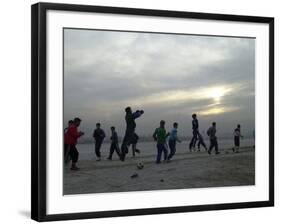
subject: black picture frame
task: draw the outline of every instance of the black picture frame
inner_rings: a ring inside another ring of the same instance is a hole
[[[248,208],[274,206],[274,18],[268,17],[263,17],[219,14],[171,11],[131,8],[110,7],[66,4],[43,3],[32,4],[31,22],[32,28],[31,32],[32,40],[31,56],[32,62],[31,66],[32,86],[31,92],[32,97],[31,120],[32,133],[31,178],[31,218],[37,221],[46,221],[78,219],[125,216],[185,212],[214,210]],[[84,12],[94,12],[129,15],[133,15],[176,18],[186,18],[212,20],[261,23],[269,25],[269,109],[269,173],[269,201],[264,201],[203,205],[152,208],[93,212],[62,214],[58,214],[50,215],[46,214],[46,130],[47,126],[46,115],[46,40],[46,14],[48,10]]]

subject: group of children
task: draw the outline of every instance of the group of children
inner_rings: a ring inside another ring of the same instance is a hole
[[[128,148],[132,145],[133,158],[136,152],[140,154],[140,150],[136,148],[137,143],[139,138],[135,131],[136,126],[135,119],[139,118],[144,112],[143,110],[137,110],[134,114],[129,106],[125,110],[126,131],[121,146],[121,151],[119,145],[118,136],[114,126],[111,127],[111,136],[110,138],[111,142],[109,155],[107,159],[112,160],[113,153],[116,152],[121,161],[125,161],[126,154],[128,154]],[[164,154],[164,161],[169,162],[176,153],[176,144],[181,142],[177,135],[178,123],[173,123],[173,129],[168,133],[165,128],[165,121],[161,119],[159,128],[156,128],[153,134],[153,138],[156,142],[157,149],[156,164],[161,163],[162,154]],[[75,118],[74,120],[69,121],[68,126],[64,132],[64,148],[65,162],[67,163],[70,157],[72,161],[71,170],[76,170],[80,169],[76,165],[79,154],[76,147],[77,139],[83,135],[84,133],[77,130],[81,122],[81,118]],[[201,144],[210,155],[215,147],[215,154],[219,154],[217,137],[216,136],[216,122],[213,122],[211,126],[207,131],[207,135],[209,136],[210,143],[209,150],[207,147],[199,130],[199,123],[196,114],[192,114],[192,131],[193,135],[189,145],[190,152],[195,151],[196,142],[198,141],[198,150],[200,151]],[[93,133],[93,137],[95,140],[95,153],[98,161],[101,161],[101,154],[100,150],[104,139],[106,136],[104,131],[101,127],[101,123],[97,123],[96,128]],[[235,147],[233,149],[234,152],[239,152],[240,143],[241,133],[241,127],[239,123],[234,131],[234,143]],[[168,153],[168,147],[170,150]],[[168,140],[168,146],[167,143],[167,138]]]
[[[167,133],[165,129],[165,122],[166,121],[162,120],[160,122],[160,127],[156,128],[155,131],[153,135],[154,140],[157,142],[157,153],[156,162],[157,164],[161,163],[162,152],[163,154],[164,152],[164,161],[170,161],[173,156],[175,155],[176,149],[176,143],[178,142],[180,143],[181,142],[178,138],[177,133],[178,123],[175,122],[173,125],[173,130],[172,128],[171,133]],[[168,151],[167,147],[166,140],[169,135],[169,137],[168,144],[170,149],[170,153],[168,155]]]
[[[207,148],[202,136],[199,131],[199,123],[197,119],[197,115],[193,114],[192,116],[193,120],[192,122],[193,136],[189,145],[190,152],[191,151],[195,151],[195,146],[198,139],[198,151],[200,151],[200,146],[201,144],[210,155],[213,148],[215,148],[216,155],[217,154],[219,154],[218,147],[218,143],[216,135],[216,122],[213,122],[211,127],[207,130],[207,134],[209,137],[210,141],[210,145],[209,150]],[[234,145],[233,152],[237,153],[239,152],[240,144],[240,138],[244,138],[241,134],[241,126],[242,125],[238,124],[234,131]]]
[[[93,137],[95,140],[95,152],[97,159],[97,161],[101,161],[101,154],[100,150],[104,139],[106,137],[105,133],[103,129],[101,129],[101,125],[102,124],[98,123],[96,124],[96,128],[93,133]],[[113,126],[109,129],[111,129],[111,138],[110,136],[111,143],[109,153],[108,160],[112,160],[113,153],[116,152],[120,159],[122,158],[122,153],[119,147],[119,142],[118,135],[116,131],[114,126]],[[135,133],[133,134],[132,143],[132,154],[134,158],[135,156],[135,152],[140,153],[140,150],[136,148],[137,143],[139,138],[137,134]]]
[[[79,169],[76,164],[78,160],[79,156],[79,153],[76,147],[77,141],[83,134],[84,136],[84,132],[78,131],[78,127],[80,126],[81,120],[81,119],[77,117],[78,118],[74,118],[74,120],[70,120],[68,123],[68,127],[64,130],[64,154],[65,162],[67,163],[69,159],[69,157],[72,161],[71,170],[79,170]]]

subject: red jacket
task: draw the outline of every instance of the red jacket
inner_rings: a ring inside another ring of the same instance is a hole
[[[64,135],[64,143],[66,144],[73,145],[77,144],[77,142],[78,138],[82,135],[79,131],[78,133],[78,128],[74,125],[70,125],[70,127],[69,127]]]

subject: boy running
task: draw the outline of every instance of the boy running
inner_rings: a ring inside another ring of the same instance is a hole
[[[157,153],[156,164],[162,163],[161,162],[162,151],[163,153],[164,151],[164,161],[168,160],[167,159],[167,156],[168,152],[166,146],[166,139],[169,135],[169,133],[166,133],[165,126],[165,122],[166,121],[162,120],[160,122],[160,127],[156,129],[153,135],[154,140],[157,141]]]
[[[69,164],[68,163],[70,160],[69,149],[69,144],[67,144],[68,140],[67,132],[69,128],[73,123],[73,120],[69,120],[68,123],[68,127],[64,129],[64,160],[65,164]]]
[[[197,118],[197,115],[196,114],[192,114],[192,128],[193,136],[190,142],[189,147],[190,152],[192,152],[192,150],[195,150],[195,145],[197,140],[199,125]]]
[[[213,122],[211,127],[208,129],[207,134],[209,136],[210,140],[210,146],[208,152],[208,154],[211,154],[211,152],[214,146],[215,148],[215,153],[218,154],[219,154],[218,148],[218,144],[216,134],[216,122]]]
[[[176,142],[182,143],[181,142],[178,138],[177,133],[178,123],[175,122],[173,125],[173,128],[170,133],[168,144],[169,144],[170,152],[167,159],[168,159],[169,162],[174,155],[175,155],[176,149]]]
[[[73,171],[79,170],[79,169],[76,165],[77,162],[79,157],[79,153],[76,147],[77,141],[84,133],[80,131],[81,132],[78,132],[78,128],[81,122],[81,119],[79,118],[75,118],[73,122],[68,129],[66,134],[67,136],[67,144],[69,144],[69,152],[72,162],[71,170],[75,170]]]
[[[118,141],[118,136],[114,126],[111,127],[111,132],[112,134],[110,139],[111,139],[110,153],[108,158],[106,159],[111,160],[112,160],[112,156],[115,150],[120,159],[120,151]]]

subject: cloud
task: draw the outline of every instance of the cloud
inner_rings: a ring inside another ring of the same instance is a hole
[[[146,132],[158,124],[158,118],[175,119],[185,123],[186,127],[191,113],[196,112],[205,117],[201,119],[212,119],[216,116],[223,119],[225,129],[229,129],[231,124],[227,121],[243,120],[252,129],[254,128],[255,56],[255,39],[183,35],[122,32],[64,29],[64,116],[65,122],[75,116],[83,116],[83,128],[89,128],[97,121],[102,121],[107,126],[114,124],[124,128],[124,107],[130,105],[134,108],[143,108],[146,112],[141,124],[137,124],[142,128],[141,132]]]

